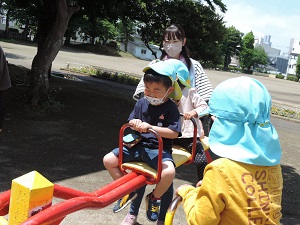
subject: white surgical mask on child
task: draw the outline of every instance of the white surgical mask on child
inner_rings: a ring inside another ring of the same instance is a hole
[[[165,94],[162,98],[158,98],[152,97],[145,95],[144,98],[149,101],[150,104],[156,106],[161,104],[164,103],[164,100],[170,88],[169,88]]]
[[[166,52],[170,57],[174,58],[178,56],[182,50],[182,42],[178,41],[180,42],[171,43],[167,43],[163,44],[163,47]]]

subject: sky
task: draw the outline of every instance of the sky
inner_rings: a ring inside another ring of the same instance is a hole
[[[263,37],[266,35],[271,35],[271,39],[272,45],[270,46],[281,50],[281,54],[288,53],[291,38],[300,39],[300,0],[221,0],[227,6],[227,10],[225,14],[221,13],[224,17],[226,27],[233,26],[240,31],[246,34],[252,31],[255,37]]]

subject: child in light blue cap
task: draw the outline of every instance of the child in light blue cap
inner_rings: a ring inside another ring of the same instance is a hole
[[[264,224],[280,225],[283,180],[280,163],[281,155],[281,148],[277,132],[270,122],[271,96],[262,83],[249,77],[239,77],[226,80],[217,86],[213,92],[209,102],[209,108],[198,115],[210,114],[215,117],[209,136],[210,148],[219,158],[206,166],[202,183],[198,184],[196,188],[189,185],[182,185],[176,191],[183,199],[183,205],[186,215],[189,224],[204,224],[232,225],[251,224],[255,225]]]

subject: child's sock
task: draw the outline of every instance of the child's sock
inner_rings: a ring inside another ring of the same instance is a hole
[[[151,195],[151,200],[161,200],[161,196],[160,198],[155,197],[153,193],[153,191]]]

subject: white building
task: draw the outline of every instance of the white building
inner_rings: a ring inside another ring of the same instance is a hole
[[[236,56],[231,57],[231,63],[228,65],[231,66],[239,68],[240,67],[239,58],[239,57],[235,55]]]
[[[4,16],[0,16],[0,31],[5,31],[6,25],[6,17]],[[18,31],[20,34],[23,30],[21,29],[17,26],[16,25],[15,21],[10,21],[9,24],[9,28],[15,30],[13,31]]]
[[[152,53],[145,45],[141,39],[142,38],[138,35],[134,35],[133,37],[134,41],[129,41],[127,47],[127,52],[130,53],[136,57],[145,60],[150,60],[150,61],[155,59],[155,57]],[[159,50],[159,46],[150,44],[150,48],[156,53],[157,58],[159,58],[161,55],[161,51]],[[125,45],[126,44],[122,43],[120,45],[120,50],[125,51]]]
[[[296,73],[296,66],[298,58],[300,54],[300,39],[291,39],[289,49],[289,56],[288,65],[286,73],[288,76],[288,74],[292,74],[295,75]]]

